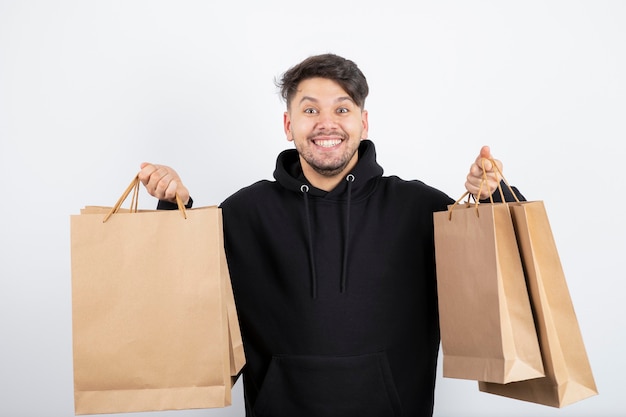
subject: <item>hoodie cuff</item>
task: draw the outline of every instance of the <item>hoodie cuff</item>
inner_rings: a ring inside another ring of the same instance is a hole
[[[504,181],[500,181],[500,185],[504,194],[505,202],[516,202],[514,195]],[[502,201],[500,192],[497,188],[492,195],[493,203],[501,203]],[[518,201],[526,201],[525,197],[522,195],[516,187],[511,186],[511,188],[517,197]],[[481,199],[479,203],[491,203],[490,197],[485,199]]]
[[[159,200],[157,206],[157,210],[177,210],[179,206],[175,203],[168,201],[163,200]],[[186,210],[192,208],[193,202],[192,198],[190,197],[188,202],[185,206]]]

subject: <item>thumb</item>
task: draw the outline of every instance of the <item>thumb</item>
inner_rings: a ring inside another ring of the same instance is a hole
[[[477,165],[486,172],[491,172],[494,168],[492,162],[494,160],[491,154],[489,146],[486,145],[481,148],[479,156],[476,161]]]
[[[480,157],[483,158],[488,159],[492,159],[490,151],[490,147],[485,145],[485,146],[482,147],[480,151]]]

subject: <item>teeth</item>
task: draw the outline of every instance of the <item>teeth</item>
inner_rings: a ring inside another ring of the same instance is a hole
[[[323,147],[332,147],[337,145],[341,143],[341,140],[337,139],[334,139],[330,140],[317,140],[315,141],[316,145]]]

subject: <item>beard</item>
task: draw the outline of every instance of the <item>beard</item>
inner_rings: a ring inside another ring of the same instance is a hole
[[[360,141],[357,142],[356,146],[350,146],[354,139],[350,139],[348,135],[344,132],[333,132],[332,136],[341,138],[343,147],[340,153],[326,154],[315,152],[315,148],[314,141],[317,136],[328,135],[324,132],[316,132],[307,137],[306,141],[302,141],[294,140],[296,148],[299,154],[314,171],[321,175],[328,177],[333,177],[343,172],[358,150]]]

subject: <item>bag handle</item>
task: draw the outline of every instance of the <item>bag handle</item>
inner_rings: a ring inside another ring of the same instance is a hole
[[[482,168],[482,176],[479,188],[478,195],[480,195],[484,186],[487,182],[487,175],[485,169],[485,160],[489,160],[513,196],[516,202],[520,202],[516,194],[504,176],[494,159],[490,158],[482,158],[481,162]],[[448,218],[451,220],[452,214],[452,210],[459,205],[462,200],[467,196],[467,203],[469,203],[471,198],[475,200],[476,215],[478,218],[479,214],[478,210],[479,200],[475,196],[471,195],[469,191],[466,191],[454,204],[450,206],[448,210],[449,214]],[[505,199],[502,187],[500,181],[498,181],[497,186],[503,203]],[[490,204],[494,204],[492,193],[489,196]]]
[[[120,208],[123,203],[127,198],[131,191],[134,192],[131,201],[130,213],[136,213],[138,209],[138,197],[140,185],[139,175],[137,174],[123,193],[116,203],[106,215],[103,219],[103,223],[107,221],[111,215],[118,212]],[[185,206],[177,193],[175,196],[178,209],[181,213],[184,219],[187,219]]]

